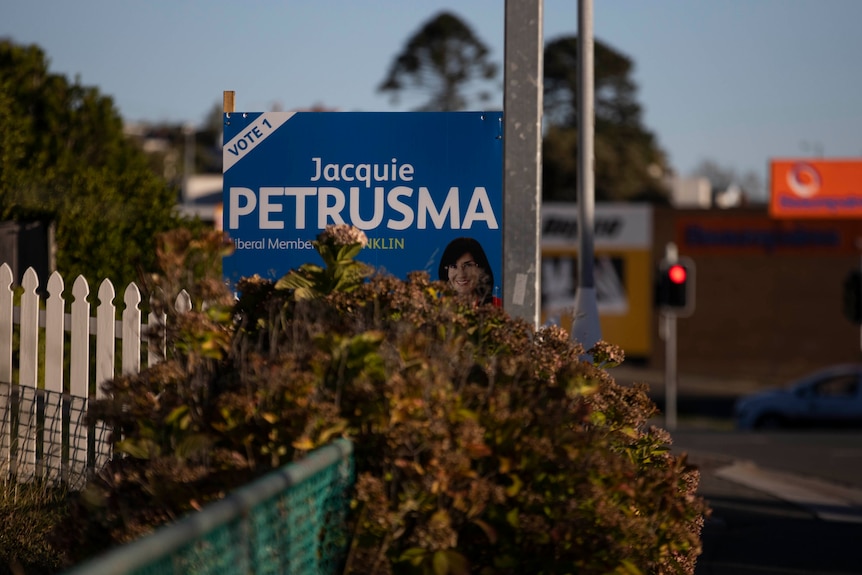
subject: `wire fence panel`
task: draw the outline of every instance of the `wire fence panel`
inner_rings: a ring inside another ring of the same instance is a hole
[[[82,488],[89,474],[100,468],[111,456],[110,431],[103,422],[87,423],[86,418],[89,402],[105,395],[101,384],[121,374],[138,373],[142,368],[142,352],[146,352],[146,366],[154,365],[164,357],[165,335],[153,340],[151,333],[166,322],[165,315],[147,314],[148,323],[142,324],[141,292],[133,282],[124,289],[121,311],[116,304],[118,294],[109,280],[102,281],[95,298],[86,279],[80,275],[74,280],[71,299],[64,298],[65,283],[59,272],[52,272],[45,290],[39,290],[39,278],[31,267],[25,272],[20,286],[14,286],[10,265],[3,262],[0,266],[0,481],[23,481],[46,480],[52,483],[61,482],[76,490]],[[183,289],[176,297],[175,309],[181,313],[192,308],[189,294]],[[17,296],[21,305],[14,305]]]

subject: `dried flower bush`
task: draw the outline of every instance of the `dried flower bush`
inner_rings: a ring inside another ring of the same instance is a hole
[[[276,283],[254,277],[239,282],[240,297],[228,317],[208,315],[201,305],[188,314],[164,362],[144,372],[112,381],[95,413],[116,430],[116,450],[128,456],[114,460],[89,487],[77,509],[74,548],[87,550],[127,541],[218,498],[230,490],[342,435],[354,440],[357,479],[349,527],[353,535],[343,572],[387,574],[693,573],[706,505],[696,494],[698,471],[669,452],[669,434],[647,424],[657,410],[642,388],[618,386],[606,369],[622,361],[622,351],[602,341],[590,351],[593,361],[559,328],[536,329],[494,307],[466,305],[424,273],[413,273],[406,281],[374,274],[354,260],[363,239],[349,229],[329,229],[315,243],[327,267],[303,266]]]

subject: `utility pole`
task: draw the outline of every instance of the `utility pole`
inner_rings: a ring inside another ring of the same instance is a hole
[[[504,151],[503,284],[504,308],[511,316],[521,318],[538,328],[540,305],[540,256],[541,160],[543,92],[543,0],[505,0],[504,131],[503,147]]]
[[[589,351],[601,338],[598,309],[593,269],[594,263],[594,146],[594,63],[593,8],[592,0],[578,0],[578,80],[579,84],[578,107],[578,187],[577,191],[579,244],[578,251],[578,285],[575,297],[574,314],[571,337]]]

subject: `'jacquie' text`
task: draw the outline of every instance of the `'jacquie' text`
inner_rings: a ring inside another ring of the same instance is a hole
[[[412,182],[414,173],[414,166],[408,163],[399,165],[396,158],[392,158],[391,163],[373,164],[365,163],[357,164],[349,163],[343,164],[331,163],[323,164],[322,159],[314,156],[311,161],[314,165],[314,175],[311,179],[312,183],[322,179],[327,182],[336,182],[343,181],[348,182],[359,181],[364,183],[366,188],[370,188],[372,183],[396,181]]]

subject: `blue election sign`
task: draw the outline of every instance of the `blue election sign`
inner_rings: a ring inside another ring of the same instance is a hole
[[[224,275],[230,283],[254,275],[276,280],[305,263],[323,263],[311,244],[328,224],[350,224],[364,231],[370,241],[357,257],[379,271],[405,279],[409,272],[423,270],[437,281],[441,254],[452,239],[470,236],[481,244],[490,263],[496,295],[501,298],[502,272],[502,112],[270,112],[224,114],[223,181],[223,227],[235,245],[235,252],[224,259]]]

